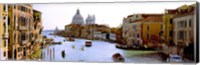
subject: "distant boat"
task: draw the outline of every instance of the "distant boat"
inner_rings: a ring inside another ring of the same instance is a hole
[[[81,50],[84,51],[84,47],[81,47]]]
[[[66,38],[67,41],[75,41],[75,39],[71,37]]]
[[[75,45],[73,45],[72,48],[75,48]]]
[[[62,53],[62,57],[65,58],[65,51],[64,50],[60,53]]]
[[[54,42],[51,44],[62,44],[62,42]]]
[[[86,41],[85,44],[85,46],[89,47],[92,46],[92,42],[90,41]]]

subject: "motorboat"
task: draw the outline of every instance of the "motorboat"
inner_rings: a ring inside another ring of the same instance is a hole
[[[112,57],[115,62],[124,62],[125,61],[123,56],[119,53],[115,53]]]
[[[62,44],[62,42],[54,42],[51,44]]]
[[[89,47],[92,46],[92,42],[90,41],[86,41],[85,44],[85,46]]]

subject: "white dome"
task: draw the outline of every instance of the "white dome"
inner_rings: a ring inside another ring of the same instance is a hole
[[[74,24],[78,24],[83,25],[84,23],[83,18],[80,13],[79,10],[79,8],[73,18],[72,23]]]

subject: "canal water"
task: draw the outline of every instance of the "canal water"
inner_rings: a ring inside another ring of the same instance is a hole
[[[66,38],[58,36],[50,35],[49,34],[53,32],[49,31],[44,31],[42,34],[47,36],[47,38],[53,38],[55,42],[62,42],[62,44],[55,45],[51,45],[43,49],[42,50],[42,57],[44,61],[61,61],[78,62],[115,62],[112,59],[112,55],[116,53],[120,53],[125,59],[125,62],[140,63],[158,63],[162,61],[160,60],[159,60],[157,56],[153,56],[147,57],[139,56],[142,54],[146,54],[155,53],[155,51],[151,51],[133,50],[125,50],[119,49],[115,47],[115,43],[113,43],[102,41],[96,40],[92,40],[92,46],[90,47],[86,47],[84,46],[86,39],[80,39],[76,38],[74,42],[68,41],[62,41]],[[65,57],[62,57],[62,51],[66,52],[65,53]]]

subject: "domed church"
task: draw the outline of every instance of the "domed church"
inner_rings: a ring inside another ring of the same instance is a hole
[[[88,15],[87,19],[86,20],[86,25],[93,24],[95,24],[95,16],[93,15]]]
[[[79,9],[77,9],[76,13],[73,18],[72,23],[73,24],[77,24],[84,25],[84,21],[82,15],[80,13]]]

